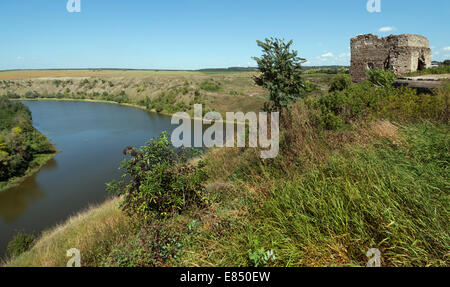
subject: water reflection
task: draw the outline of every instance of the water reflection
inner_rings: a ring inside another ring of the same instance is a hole
[[[17,186],[10,189],[4,192],[0,192],[0,216],[7,224],[12,223],[18,220],[22,214],[24,214],[31,205],[44,198],[45,194],[44,190],[40,187],[36,179],[37,175],[38,174],[34,174],[26,179]],[[44,167],[42,167],[41,171],[48,171],[57,168],[57,162],[52,158]]]

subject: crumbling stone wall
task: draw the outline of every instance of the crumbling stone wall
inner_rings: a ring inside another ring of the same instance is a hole
[[[374,68],[381,69],[389,69],[398,76],[404,75],[413,72],[431,67],[431,50],[429,47],[429,41],[423,36],[412,34],[392,35],[387,37],[381,38],[375,35],[369,34],[357,36],[351,39],[351,76],[354,82],[358,82],[366,80],[365,70]]]

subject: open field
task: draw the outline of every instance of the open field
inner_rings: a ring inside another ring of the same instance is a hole
[[[167,71],[124,70],[17,70],[17,71],[0,71],[0,95],[6,95],[12,98],[24,98],[29,99],[48,98],[52,99],[101,100],[138,105],[156,111],[170,114],[179,111],[192,112],[193,104],[197,103],[204,104],[204,111],[233,112],[260,111],[267,100],[267,92],[254,84],[253,77],[258,74],[254,72],[213,72]],[[316,85],[320,91],[326,91],[333,75],[317,73],[319,74],[306,74],[305,79]]]
[[[233,111],[249,111],[260,110],[266,100],[265,92],[254,84],[252,78],[256,74],[247,72],[239,73],[211,73],[180,71],[160,71],[92,70],[34,70],[30,71],[8,71],[0,72],[0,95],[15,95],[22,98],[60,98],[109,100],[147,106],[151,102],[156,107],[148,107],[159,112],[189,111],[193,106],[194,102],[204,104],[206,110],[215,110],[220,112]],[[177,106],[176,110],[168,108]],[[114,99],[120,96],[120,100]]]

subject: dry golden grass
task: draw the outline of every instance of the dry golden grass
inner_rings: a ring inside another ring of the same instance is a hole
[[[138,104],[148,98],[153,100],[162,95],[168,96],[168,93],[176,93],[176,102],[185,104],[191,107],[193,102],[198,103],[204,102],[206,109],[222,112],[257,111],[261,110],[266,99],[266,93],[262,88],[255,85],[252,77],[257,74],[251,72],[235,73],[211,73],[180,71],[159,71],[112,70],[21,70],[19,71],[6,71],[0,72],[0,95],[6,95],[10,93],[16,94],[22,97],[28,92],[35,92],[43,96],[61,94],[66,98],[72,98],[79,95],[83,95],[87,98],[93,98],[95,93],[97,98],[105,92],[111,95],[115,95],[125,92],[131,103]],[[205,90],[201,87],[204,82],[212,82],[220,85],[220,89],[214,92]],[[194,96],[200,92],[200,99]]]
[[[82,266],[98,265],[98,255],[109,252],[109,248],[113,246],[122,237],[127,235],[130,227],[125,216],[121,212],[118,207],[119,199],[115,198],[105,202],[99,206],[94,206],[72,217],[64,223],[46,232],[44,232],[32,249],[7,263],[6,266],[11,267],[30,267],[34,266],[45,267],[65,266],[69,258],[65,256],[68,249],[75,248],[79,249],[81,253],[81,262]]]
[[[378,120],[380,121],[371,122],[370,125],[370,132],[375,136],[379,138],[382,138],[387,139],[393,142],[393,143],[397,143],[399,142],[398,133],[398,129],[395,125],[388,121],[384,120]]]

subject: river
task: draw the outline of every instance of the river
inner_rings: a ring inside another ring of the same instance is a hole
[[[108,196],[105,190],[105,183],[120,177],[121,173],[118,168],[120,163],[124,158],[122,152],[126,146],[142,146],[150,139],[157,136],[163,131],[171,132],[175,127],[170,124],[170,117],[154,114],[135,108],[105,103],[54,101],[23,101],[31,109],[34,127],[47,136],[60,152],[37,173],[24,181],[16,187],[0,193],[0,258],[5,255],[7,244],[19,230],[38,235],[44,230],[63,222],[69,217],[93,204],[102,203]]]

